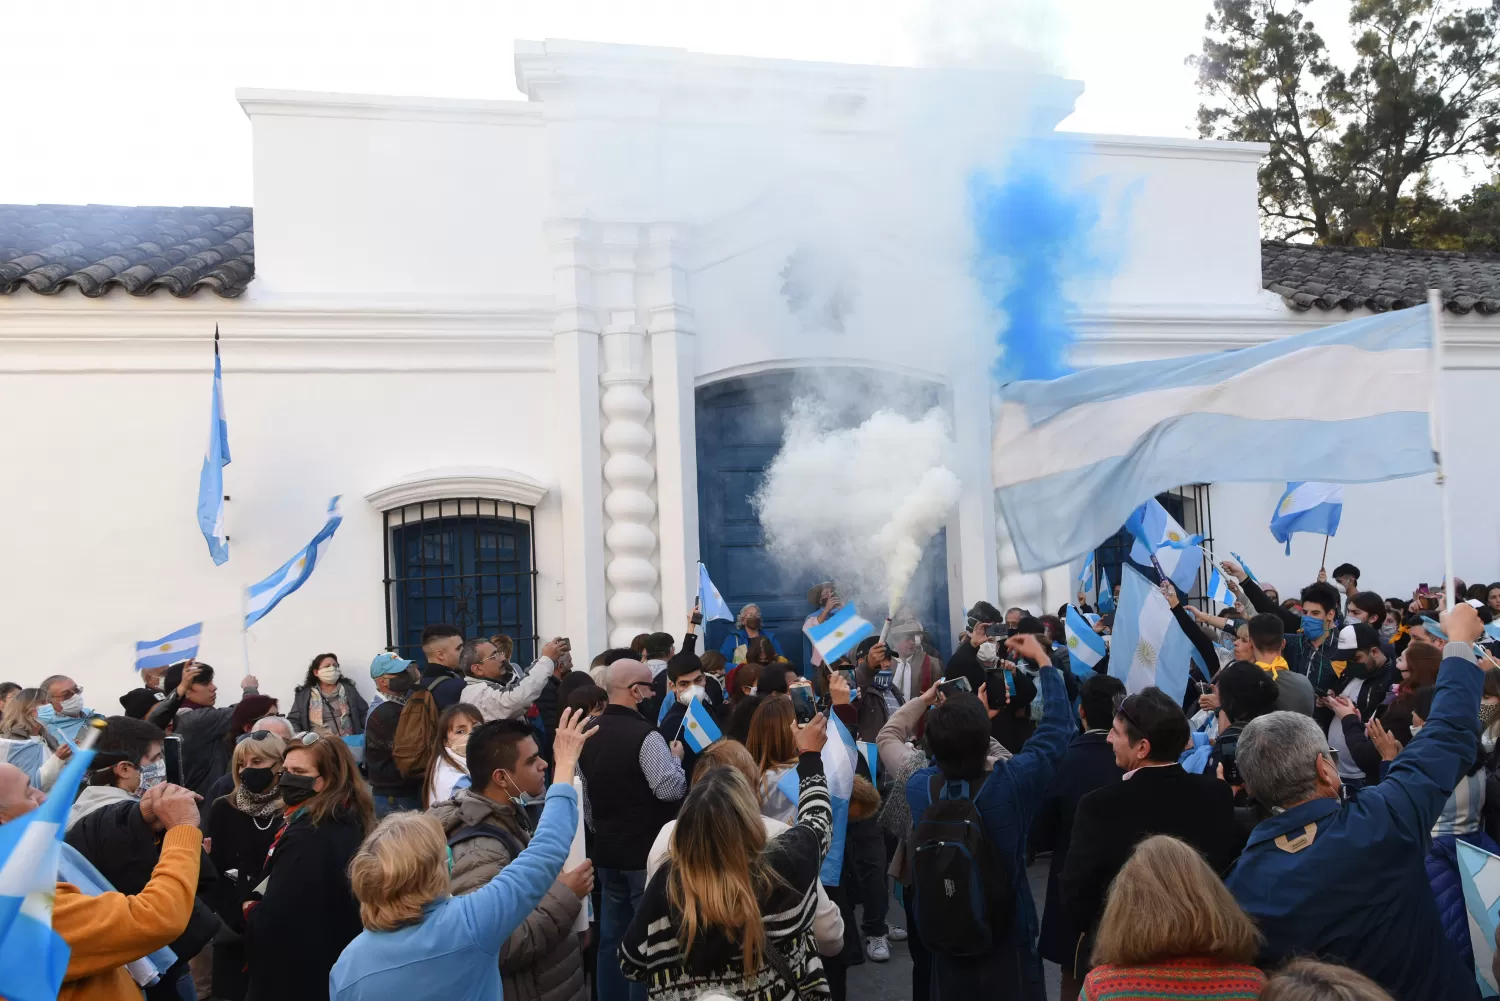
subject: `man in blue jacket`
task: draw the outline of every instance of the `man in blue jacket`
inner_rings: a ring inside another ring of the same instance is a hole
[[[1014,920],[1008,936],[990,955],[969,959],[942,954],[941,943],[926,943],[932,951],[934,1001],[995,997],[1016,1001],[1045,1001],[1041,961],[1037,952],[1038,917],[1026,876],[1026,848],[1032,819],[1050,789],[1056,767],[1077,730],[1062,677],[1052,664],[1046,647],[1035,634],[1019,634],[1005,641],[1013,655],[1037,664],[1039,685],[1044,704],[1043,718],[1021,752],[997,763],[988,775],[983,772],[990,740],[988,710],[973,696],[961,694],[933,709],[928,718],[924,734],[938,764],[916,772],[907,782],[907,796],[914,824],[918,826],[932,799],[931,780],[940,773],[947,784],[946,798],[966,784],[983,824],[987,845],[999,863],[1007,867],[1015,899]],[[924,903],[919,895],[916,904],[919,916]]]
[[[1479,997],[1473,968],[1465,968],[1443,930],[1423,861],[1431,830],[1459,777],[1475,759],[1484,672],[1476,665],[1472,645],[1484,632],[1474,608],[1463,604],[1442,616],[1448,636],[1431,713],[1419,735],[1398,755],[1383,782],[1365,789],[1354,803],[1342,803],[1340,777],[1319,725],[1298,713],[1276,712],[1250,722],[1238,740],[1236,761],[1249,793],[1276,814],[1258,825],[1225,884],[1266,936],[1259,964],[1273,968],[1298,954],[1351,966],[1375,980],[1398,1001],[1470,999]]]

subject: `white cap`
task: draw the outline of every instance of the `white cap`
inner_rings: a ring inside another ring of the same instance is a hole
[[[1339,633],[1337,647],[1340,651],[1347,650],[1358,650],[1358,642],[1355,630],[1353,625],[1349,624],[1344,626]]]

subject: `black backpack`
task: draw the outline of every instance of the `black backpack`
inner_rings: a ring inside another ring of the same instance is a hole
[[[966,798],[944,798],[948,784],[939,772],[930,781],[931,801],[916,825],[912,838],[914,910],[918,933],[929,950],[945,956],[968,957],[988,954],[1010,930],[1014,922],[1015,897],[1010,873],[986,838],[982,821],[974,805],[983,782]]]

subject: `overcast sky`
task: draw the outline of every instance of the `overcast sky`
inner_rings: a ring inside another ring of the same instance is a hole
[[[1076,112],[1062,127],[1082,131],[1190,137],[1198,97],[1185,58],[1198,50],[1210,0],[621,0],[403,0],[261,0],[240,4],[159,0],[145,7],[101,0],[75,0],[62,7],[51,3],[7,4],[0,40],[0,92],[9,96],[0,135],[0,203],[249,204],[251,199],[250,129],[232,94],[237,87],[518,100],[513,65],[514,40],[554,38],[669,46],[746,56],[928,66],[1002,45],[1024,45],[1042,63],[1087,85]],[[1338,14],[1347,8],[1341,0],[1314,0]],[[1327,36],[1343,36],[1342,25],[1328,24]]]

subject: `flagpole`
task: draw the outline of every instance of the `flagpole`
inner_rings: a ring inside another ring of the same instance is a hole
[[[251,673],[250,655],[248,641],[248,628],[245,624],[248,617],[248,589],[241,588],[242,597],[241,608],[243,667],[245,676],[249,676]]]
[[[1325,536],[1325,541],[1322,555],[1320,563],[1320,571],[1326,571],[1326,559],[1330,536]]]
[[[1451,502],[1443,463],[1444,423],[1441,416],[1442,400],[1441,382],[1443,369],[1443,341],[1441,317],[1442,299],[1439,289],[1428,289],[1428,300],[1432,339],[1432,373],[1430,383],[1430,402],[1429,421],[1435,467],[1435,482],[1439,491],[1443,538],[1443,552],[1446,596],[1448,609],[1455,607],[1453,564]]]

